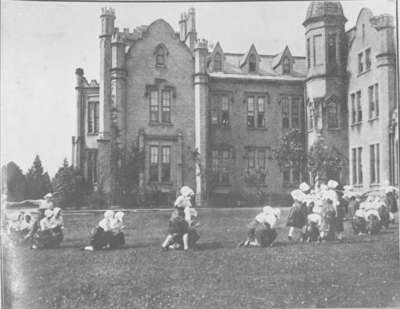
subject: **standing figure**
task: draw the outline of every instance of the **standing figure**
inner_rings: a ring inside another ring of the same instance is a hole
[[[286,225],[289,227],[288,239],[291,240],[293,239],[293,235],[295,228],[302,230],[306,224],[307,212],[307,207],[304,202],[305,200],[305,194],[301,190],[297,189],[293,191],[292,190],[291,195],[294,201],[294,202],[289,212]]]
[[[342,203],[340,203],[339,195],[336,191],[338,187],[339,183],[334,180],[329,180],[327,184],[328,188],[326,194],[329,200],[331,200],[332,205],[335,212],[334,221],[334,229],[338,240],[342,240],[343,238],[344,226],[343,221],[346,213],[345,208],[346,206]]]

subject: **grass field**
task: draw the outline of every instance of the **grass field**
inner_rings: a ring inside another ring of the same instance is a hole
[[[201,234],[198,250],[189,252],[177,251],[160,252],[160,244],[166,232],[169,213],[130,213],[126,215],[126,248],[114,251],[87,252],[80,249],[87,243],[89,228],[99,220],[102,214],[65,214],[65,240],[60,248],[38,251],[25,248],[4,248],[5,284],[5,308],[231,308],[336,307],[379,307],[400,305],[399,233],[397,224],[375,236],[353,236],[349,222],[346,222],[345,241],[339,242],[304,244],[286,241],[287,229],[284,225],[287,210],[283,212],[283,222],[278,229],[278,241],[275,247],[266,249],[256,248],[236,248],[237,243],[245,237],[247,224],[259,210],[255,209],[242,209],[232,210],[217,209],[213,210],[200,210]]]

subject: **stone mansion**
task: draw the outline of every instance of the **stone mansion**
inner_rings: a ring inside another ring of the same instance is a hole
[[[311,181],[298,165],[280,169],[271,151],[278,146],[282,134],[292,129],[297,129],[304,134],[304,143],[309,147],[321,138],[348,159],[348,167],[337,176],[337,180],[365,189],[379,185],[386,180],[397,186],[399,177],[398,113],[396,91],[396,47],[394,18],[389,15],[374,16],[367,7],[361,10],[353,27],[345,30],[346,19],[340,1],[310,2],[303,24],[305,33],[306,56],[294,56],[288,47],[272,55],[262,54],[253,44],[240,54],[227,52],[219,42],[211,49],[206,40],[198,40],[194,8],[180,16],[178,33],[163,19],[156,20],[148,26],[140,26],[131,31],[115,27],[115,11],[106,7],[101,12],[100,55],[100,79],[88,82],[81,68],[76,69],[76,95],[77,121],[76,136],[72,137],[73,151],[73,165],[79,168],[90,183],[100,183],[106,193],[112,192],[118,182],[116,170],[124,163],[113,155],[114,150],[125,152],[135,146],[144,154],[143,164],[138,177],[139,188],[153,184],[162,192],[174,192],[184,184],[194,188],[198,205],[202,204],[201,195],[208,189],[207,174],[213,175],[213,195],[252,195],[260,185],[269,194],[285,194],[302,180]],[[265,172],[261,183],[256,185],[247,179],[261,170]]]

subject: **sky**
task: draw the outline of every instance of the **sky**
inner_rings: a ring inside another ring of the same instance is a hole
[[[75,69],[79,67],[83,68],[88,81],[99,78],[99,48],[100,16],[101,8],[106,6],[115,8],[116,14],[116,26],[121,29],[129,27],[130,31],[136,26],[149,24],[156,19],[164,18],[177,32],[180,13],[187,11],[192,6],[196,11],[196,23],[198,38],[204,38],[215,44],[219,42],[225,52],[246,53],[253,42],[260,54],[275,54],[281,52],[287,44],[294,56],[305,56],[304,29],[302,25],[310,1],[265,2],[183,3],[104,3],[50,2],[13,1],[5,0],[1,2],[1,165],[13,160],[25,172],[30,167],[36,154],[41,157],[44,168],[52,177],[61,165],[64,158],[71,159],[71,138],[75,133],[76,122],[75,79]],[[346,26],[347,30],[354,25],[361,8],[368,7],[376,14],[387,13],[395,15],[395,0],[348,0],[342,2],[344,13],[348,20]]]

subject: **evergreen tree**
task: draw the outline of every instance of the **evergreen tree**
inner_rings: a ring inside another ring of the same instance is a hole
[[[25,178],[21,169],[17,164],[13,162],[9,162],[7,165],[2,167],[2,192],[7,194],[7,200],[12,202],[19,201],[23,200],[25,198],[26,188],[26,183]]]
[[[47,172],[45,173],[39,156],[37,154],[31,167],[26,175],[27,191],[26,198],[33,199],[39,199],[43,198],[43,196],[49,192],[52,192],[52,190],[50,178]]]
[[[64,159],[62,167],[58,171],[55,176],[53,180],[53,186],[56,193],[56,204],[61,207],[79,207],[83,204],[87,188],[86,184],[83,178],[78,171],[71,166],[69,166],[67,159]]]

